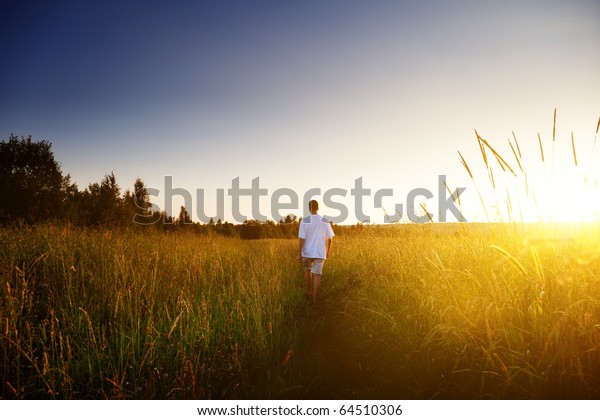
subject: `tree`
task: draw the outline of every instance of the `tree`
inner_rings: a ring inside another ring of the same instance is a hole
[[[112,171],[111,174],[104,177],[100,185],[100,206],[104,216],[103,218],[106,223],[119,224],[123,220],[122,216],[123,204],[121,197],[120,188],[117,183],[116,178]]]
[[[86,224],[88,212],[84,205],[85,201],[85,193],[88,191],[83,192],[79,190],[77,184],[69,184],[66,189],[65,204],[65,209],[63,214],[63,218],[74,224]],[[71,179],[70,178],[67,174],[67,179]]]
[[[129,213],[132,213],[128,215],[129,220],[133,220],[134,223],[142,225],[146,225],[153,224],[159,221],[161,216],[155,218],[147,188],[144,182],[139,178],[137,178],[134,184],[134,188],[133,193],[126,191],[125,201]]]
[[[45,140],[34,142],[30,136],[19,140],[17,136],[11,135],[8,141],[0,141],[0,221],[4,222],[21,219],[29,222],[33,222],[62,216],[67,190],[69,186],[69,177],[63,177],[59,164],[55,159],[51,147],[51,143]]]
[[[267,225],[259,220],[251,219],[252,220],[247,220],[242,224],[238,226],[240,238],[245,239],[259,239],[267,237],[266,234],[266,230],[265,226]]]
[[[115,175],[111,171],[111,174],[107,174],[100,183],[96,183],[90,184],[86,190],[81,195],[81,205],[84,214],[83,218],[86,224],[99,225],[111,225],[113,226],[125,224],[125,217],[124,200],[121,196],[120,192],[120,188],[117,183]]]
[[[190,216],[188,212],[185,207],[186,206],[181,206],[179,216],[177,220],[177,224],[181,225],[185,225],[192,224],[192,221]]]

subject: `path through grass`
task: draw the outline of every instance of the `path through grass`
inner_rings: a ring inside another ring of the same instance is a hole
[[[304,295],[302,268],[295,262],[295,240],[244,241],[236,239],[156,232],[87,230],[51,226],[0,230],[0,397],[5,398],[378,398],[600,398],[600,233],[597,226],[427,225],[368,229],[335,239],[333,257],[326,263],[320,303],[313,305]]]

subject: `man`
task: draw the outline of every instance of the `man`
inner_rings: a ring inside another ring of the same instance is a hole
[[[305,271],[305,277],[308,296],[312,296],[312,299],[315,304],[320,284],[323,266],[325,259],[329,258],[334,232],[329,222],[318,213],[319,206],[316,200],[309,201],[309,210],[311,215],[306,217],[301,220],[298,236],[299,237],[297,261],[303,264]]]

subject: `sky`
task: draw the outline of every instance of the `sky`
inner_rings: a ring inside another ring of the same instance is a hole
[[[559,164],[571,158],[571,131],[582,161],[590,154],[600,110],[600,4],[597,0],[547,1],[218,1],[53,1],[3,0],[0,4],[0,139],[6,140],[11,134],[49,140],[62,169],[82,189],[113,171],[122,189],[131,188],[137,176],[158,193],[152,199],[157,208],[176,214],[184,199],[165,200],[168,176],[174,188],[183,188],[195,198],[197,189],[205,192],[204,214],[217,214],[217,189],[224,189],[224,219],[232,221],[232,200],[228,193],[237,178],[241,189],[249,189],[256,178],[266,195],[240,198],[240,213],[252,219],[256,212],[274,219],[271,199],[276,190],[292,191],[302,200],[306,191],[319,187],[321,201],[325,192],[337,187],[337,205],[321,206],[321,213],[340,218],[340,204],[348,209],[347,223],[357,222],[357,205],[372,222],[385,222],[383,209],[374,206],[375,191],[391,189],[394,195],[383,198],[381,204],[391,215],[397,202],[407,208],[409,192],[419,188],[431,191],[434,197],[421,203],[439,220],[439,175],[444,175],[449,188],[464,187],[462,208],[468,221],[486,219],[476,191],[483,195],[484,203],[495,206],[474,130],[511,157],[507,141],[514,132],[527,159],[539,161],[538,133],[558,157],[545,161],[537,194],[557,195],[548,185],[560,178],[568,191],[580,178],[569,178]],[[369,191],[358,200],[351,193],[359,179]],[[456,152],[460,150],[476,175],[473,183]],[[565,214],[578,204],[562,201],[551,204]],[[557,110],[556,145],[552,147],[553,113]],[[192,199],[190,214],[198,221],[196,199]],[[299,208],[281,210],[300,215],[304,212]],[[595,200],[576,195],[568,200]],[[512,193],[513,203],[521,193]]]

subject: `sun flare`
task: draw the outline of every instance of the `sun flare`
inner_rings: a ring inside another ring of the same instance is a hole
[[[488,221],[553,222],[600,222],[600,159],[595,152],[600,126],[600,118],[591,140],[576,141],[575,133],[571,132],[568,141],[556,133],[556,112],[551,138],[545,139],[539,133],[535,141],[526,140],[520,141],[514,133],[506,146],[502,148],[490,142],[476,132],[483,166],[470,166],[461,154],[462,163],[473,181],[481,205]]]

